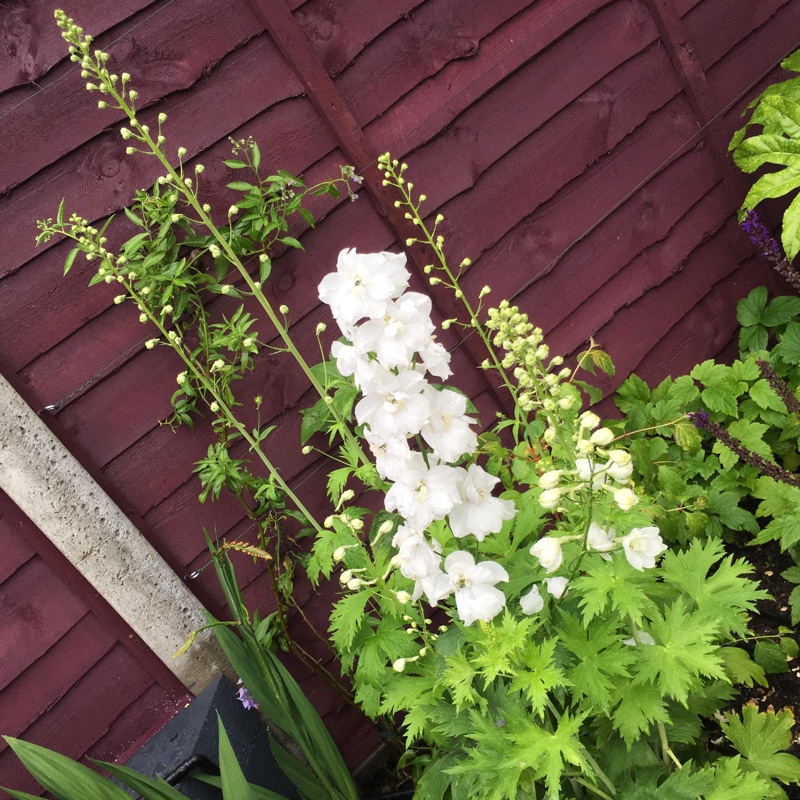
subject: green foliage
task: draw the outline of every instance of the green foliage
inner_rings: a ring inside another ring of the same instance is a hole
[[[747,124],[735,133],[730,145],[734,161],[745,173],[752,173],[766,165],[779,168],[760,176],[749,190],[741,210],[754,208],[766,198],[781,198],[794,193],[800,186],[800,76],[770,86],[747,107],[753,111]],[[783,215],[782,244],[788,260],[792,262],[800,249],[800,201],[796,195],[789,203]],[[788,72],[800,72],[800,50],[783,61],[781,65]],[[748,136],[751,125],[761,127],[761,133]]]

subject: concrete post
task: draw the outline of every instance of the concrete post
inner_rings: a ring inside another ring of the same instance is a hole
[[[202,605],[113,501],[107,495],[7,381],[0,374],[0,486],[163,662],[194,695],[198,693],[226,668],[226,660],[210,631],[199,635],[187,653],[177,658],[172,657],[193,630],[205,624]]]

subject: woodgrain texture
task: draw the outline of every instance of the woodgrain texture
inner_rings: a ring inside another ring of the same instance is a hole
[[[345,246],[361,250],[402,249],[406,235],[382,189],[373,159],[386,150],[407,161],[431,216],[442,212],[451,260],[473,259],[463,284],[471,299],[488,283],[494,298],[511,297],[547,332],[552,348],[570,357],[594,335],[616,359],[619,381],[633,369],[652,383],[730,349],[736,334],[735,303],[755,285],[781,288],[738,231],[734,220],[742,184],[723,152],[745,106],[769,81],[780,78],[779,60],[800,43],[800,5],[786,0],[425,0],[395,2],[296,0],[278,8],[274,0],[232,0],[223,10],[212,0],[162,2],[77,0],[71,11],[111,51],[114,64],[130,72],[141,96],[143,121],[167,112],[169,148],[186,147],[190,158],[205,164],[204,195],[215,209],[231,204],[228,137],[256,137],[267,169],[287,168],[312,182],[333,174],[351,155],[368,180],[358,203],[320,201],[317,228],[292,224],[306,251],[277,254],[268,290],[271,300],[289,305],[293,335],[313,359],[316,322],[327,319],[314,288]],[[167,350],[145,351],[147,332],[132,308],[112,305],[113,287],[85,288],[92,270],[81,261],[62,279],[63,242],[34,249],[35,219],[54,214],[60,199],[93,221],[116,213],[159,174],[152,159],[126,157],[114,113],[98,111],[66,56],[53,25],[51,0],[3,3],[0,16],[0,139],[9,157],[0,159],[0,226],[7,232],[0,267],[0,354],[38,408],[59,403],[52,423],[142,523],[154,547],[185,577],[207,564],[202,532],[247,538],[253,534],[235,502],[200,505],[193,467],[211,440],[208,422],[175,431],[158,423],[167,416],[178,363]],[[38,689],[37,664],[88,636],[95,624],[58,583],[34,549],[16,542],[0,566],[0,595],[8,605],[10,666],[0,663],[0,715],[42,731],[59,745],[54,714],[86,676],[122,654],[106,632],[46,690]],[[255,421],[249,401],[259,392],[266,398],[262,420],[278,426],[266,445],[309,506],[326,515],[324,462],[299,455],[299,408],[314,401],[289,358],[265,357],[239,388],[248,424]],[[119,753],[156,724],[166,692],[134,673],[112,712],[131,735],[98,718],[96,732],[77,738],[86,753]],[[300,670],[301,679],[355,762],[376,744],[367,724]],[[499,404],[454,327],[442,338],[454,351],[455,379],[490,420]],[[273,602],[258,568],[245,561],[239,567],[247,598],[268,612]],[[304,610],[324,631],[335,586],[318,596],[298,582]],[[188,583],[215,612],[224,608],[210,569]],[[131,234],[123,220],[109,228],[112,246]],[[432,298],[447,316],[453,300],[436,288]],[[269,5],[284,21],[269,35]],[[414,246],[408,256],[420,267],[427,256]],[[261,339],[271,342],[275,332],[262,322]],[[431,292],[417,274],[412,287]]]

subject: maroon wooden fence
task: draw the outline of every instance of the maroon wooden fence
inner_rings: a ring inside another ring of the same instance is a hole
[[[359,202],[320,203],[317,229],[294,228],[306,251],[278,256],[268,290],[274,302],[288,304],[295,338],[312,353],[315,324],[323,318],[314,288],[344,246],[366,251],[402,247],[409,231],[380,182],[374,159],[386,150],[409,162],[412,179],[427,195],[429,213],[443,213],[451,260],[473,259],[463,283],[470,297],[489,283],[493,298],[512,297],[545,331],[553,351],[572,355],[593,335],[614,356],[620,379],[634,370],[650,382],[687,371],[697,361],[733,352],[736,301],[759,283],[780,289],[737,229],[735,212],[745,191],[724,150],[747,102],[780,72],[775,65],[800,43],[800,5],[786,0],[404,0],[393,1],[170,0],[166,2],[75,0],[67,10],[112,54],[112,68],[132,73],[146,122],[166,110],[168,140],[205,165],[204,188],[213,207],[228,208],[228,137],[258,139],[268,170],[287,168],[311,182],[338,173],[339,163],[352,163],[366,178]],[[207,564],[202,529],[226,536],[247,536],[247,526],[233,501],[200,506],[192,466],[208,447],[208,426],[173,431],[163,425],[179,366],[168,351],[143,349],[148,336],[130,307],[112,305],[113,287],[86,288],[91,265],[79,262],[65,280],[61,275],[67,245],[56,242],[34,249],[35,219],[53,214],[60,200],[94,221],[117,211],[159,174],[153,160],[126,156],[114,112],[100,111],[65,55],[47,1],[0,8],[0,134],[6,156],[0,163],[0,226],[6,235],[0,269],[0,352],[40,408],[57,403],[54,425],[81,448],[128,510],[145,520],[145,534],[179,573],[187,576]],[[276,429],[268,446],[309,505],[325,514],[323,466],[299,456],[297,408],[313,401],[289,360],[266,357],[241,389],[243,398],[261,393]],[[489,420],[502,402],[473,364],[483,357],[452,329],[442,339],[455,350],[456,379]],[[353,761],[375,743],[359,737],[364,725],[310,680],[303,683],[327,715],[341,715],[336,734],[350,740]],[[242,563],[241,572],[250,601],[270,609],[269,593],[255,568]],[[208,569],[189,583],[213,611],[220,611],[221,597]],[[325,628],[328,605],[299,584],[308,613]],[[428,255],[415,246],[407,249],[417,290]],[[454,303],[446,292],[429,289],[439,314],[450,316]],[[111,233],[112,244],[130,234],[121,223]]]

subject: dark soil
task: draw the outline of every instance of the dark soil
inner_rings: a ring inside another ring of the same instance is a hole
[[[792,628],[788,598],[795,586],[780,576],[782,572],[795,564],[788,554],[780,552],[777,543],[772,542],[761,546],[734,548],[735,556],[745,558],[754,568],[752,577],[759,581],[762,589],[766,590],[774,599],[759,601],[757,614],[752,617],[750,628],[756,636],[777,636],[780,627]],[[800,656],[788,662],[788,672],[767,675],[768,686],[743,687],[738,697],[730,704],[730,710],[738,712],[744,703],[755,702],[763,712],[771,707],[776,711],[786,708],[792,711],[797,721],[793,729],[792,742],[788,752],[800,758],[800,666]],[[800,800],[800,786],[785,787],[789,800]],[[793,638],[799,639],[796,631]]]

